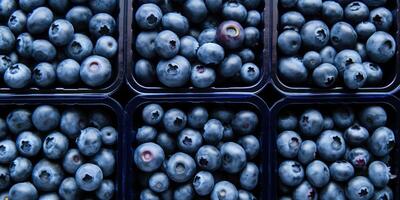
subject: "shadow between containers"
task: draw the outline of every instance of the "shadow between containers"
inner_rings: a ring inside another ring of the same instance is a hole
[[[133,145],[135,141],[134,130],[140,127],[143,123],[135,123],[133,115],[138,112],[140,108],[149,103],[168,104],[179,103],[178,108],[184,106],[192,106],[195,104],[203,104],[207,106],[220,104],[229,105],[241,105],[247,108],[252,107],[253,110],[257,111],[260,123],[259,127],[261,148],[259,155],[262,158],[260,170],[259,185],[257,189],[259,199],[268,199],[267,197],[270,192],[269,185],[266,179],[270,176],[268,172],[269,164],[266,156],[268,151],[268,137],[267,122],[269,118],[269,109],[265,102],[257,96],[253,95],[237,95],[233,94],[227,95],[200,95],[171,95],[167,96],[163,95],[152,95],[146,96],[140,95],[135,97],[129,102],[125,108],[125,126],[124,139],[126,147],[126,153],[123,165],[125,166],[124,185],[123,191],[125,199],[134,199],[138,197],[140,193],[139,189],[134,187],[139,177],[137,172],[134,168],[133,155],[134,149]]]
[[[261,67],[260,68],[261,72],[259,80],[254,84],[250,86],[246,86],[242,87],[238,86],[230,87],[222,87],[214,86],[207,88],[196,88],[192,86],[188,87],[181,88],[153,87],[145,86],[138,82],[134,76],[133,66],[136,57],[135,52],[132,46],[134,39],[133,35],[135,32],[134,27],[132,27],[134,23],[134,8],[133,8],[135,0],[125,0],[126,4],[125,6],[127,10],[126,13],[126,22],[125,26],[127,35],[125,36],[127,40],[125,43],[126,47],[126,68],[125,73],[126,71],[125,79],[126,79],[130,89],[137,93],[141,94],[154,93],[199,93],[222,92],[242,92],[259,93],[267,84],[270,78],[270,52],[271,46],[269,36],[270,29],[269,16],[269,10],[268,8],[269,0],[265,0],[264,4],[263,13],[263,23],[262,35],[263,49],[258,53],[262,54],[258,56],[260,63],[254,63]]]
[[[30,107],[42,105],[46,104],[51,105],[58,107],[66,107],[73,106],[74,108],[91,109],[106,109],[106,112],[112,113],[113,127],[115,127],[119,134],[117,143],[115,147],[116,155],[116,166],[113,179],[114,180],[115,188],[114,199],[123,199],[123,184],[124,186],[123,177],[124,166],[123,163],[124,158],[123,139],[123,110],[120,104],[114,100],[110,98],[87,98],[77,97],[67,98],[63,98],[52,96],[48,97],[44,96],[39,98],[23,97],[14,97],[0,98],[0,108],[6,107],[7,111],[9,109],[20,107]]]
[[[276,140],[279,133],[277,125],[279,112],[287,106],[304,106],[304,108],[316,106],[337,106],[338,104],[353,105],[381,105],[386,107],[388,113],[389,123],[387,127],[392,129],[395,134],[396,142],[396,146],[391,153],[391,173],[397,175],[400,173],[400,160],[395,157],[400,154],[400,122],[400,101],[396,97],[390,96],[385,97],[385,96],[374,95],[364,96],[348,96],[341,97],[337,96],[336,97],[320,96],[306,97],[308,96],[289,97],[278,101],[271,109],[269,125],[269,133],[267,139],[269,142],[268,158],[269,168],[268,174],[271,174],[268,178],[268,186],[271,187],[267,199],[270,200],[279,200],[279,175],[278,171],[279,163],[279,154],[276,145]],[[400,178],[398,175],[395,179],[391,180],[389,185],[393,191],[394,199],[400,199]]]
[[[371,87],[364,87],[357,90],[350,90],[343,87],[326,88],[326,89],[315,87],[317,86],[303,86],[295,87],[284,83],[284,81],[279,78],[277,67],[278,63],[279,63],[277,42],[279,33],[279,19],[280,17],[278,1],[274,0],[266,1],[266,8],[269,12],[268,18],[270,29],[267,36],[271,41],[270,58],[270,63],[271,81],[276,89],[288,96],[315,95],[327,95],[360,94],[383,94],[388,93],[392,94],[399,90],[400,80],[400,9],[400,0],[396,0],[396,15],[394,25],[398,28],[394,31],[397,48],[395,56],[390,63],[385,66],[386,68],[392,67],[395,69],[385,72],[392,77],[387,77],[384,75],[383,79],[391,78],[385,86]]]
[[[126,11],[125,0],[119,0],[117,9],[118,9],[117,13],[113,15],[117,20],[118,31],[115,35],[117,36],[118,48],[117,55],[110,61],[112,65],[113,72],[112,73],[111,79],[102,86],[98,88],[82,87],[83,82],[77,83],[78,87],[74,86],[68,87],[57,87],[47,88],[29,87],[22,89],[13,89],[6,87],[0,87],[0,96],[11,95],[19,96],[28,95],[47,95],[51,94],[56,95],[85,95],[102,96],[106,97],[114,93],[119,87],[123,82],[124,78],[125,64],[125,54],[124,49],[125,43],[125,38],[124,34],[126,33],[125,20],[126,19],[125,15]]]

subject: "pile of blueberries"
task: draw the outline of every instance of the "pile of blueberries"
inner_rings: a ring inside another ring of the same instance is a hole
[[[258,81],[261,73],[260,68],[256,63],[261,46],[261,34],[263,17],[261,11],[263,7],[263,0],[171,0],[167,1],[155,0],[141,0],[134,15],[135,23],[133,28],[137,34],[133,45],[137,54],[133,69],[135,78],[141,84],[148,86],[159,85],[158,81],[164,86],[173,88],[189,86],[189,82],[196,88],[206,88],[217,85],[251,85]]]
[[[169,109],[165,112],[159,104],[148,104],[142,111],[142,118],[145,124],[136,131],[136,141],[137,145],[133,155],[136,166],[140,171],[139,176],[141,192],[139,198],[143,200],[172,199],[186,200],[207,198],[213,200],[224,199],[228,200],[245,199],[257,199],[252,193],[257,191],[260,176],[259,161],[260,141],[254,134],[258,131],[258,124],[259,120],[256,114],[249,110],[243,110],[236,113],[229,109],[221,108],[213,110],[210,116],[206,107],[196,106],[186,113],[180,109],[174,108]]]
[[[391,73],[395,67],[392,61],[396,52],[396,42],[394,38],[396,23],[396,9],[388,10],[396,1],[373,0],[278,0],[283,14],[280,17],[280,32],[277,43],[280,51],[280,55],[278,67],[279,76],[288,84],[296,86],[303,86],[309,84],[322,88],[330,88],[340,85],[352,90],[367,86],[373,87],[381,86],[388,81],[383,77],[392,77]]]
[[[46,88],[58,86],[67,87],[75,87],[82,84],[88,87],[98,87],[109,81],[112,75],[112,66],[110,59],[114,59],[119,45],[114,37],[117,31],[117,23],[114,17],[117,10],[117,0],[14,0],[0,0],[0,75],[6,86],[13,89],[19,89],[31,86]]]
[[[115,189],[113,177],[116,160],[114,149],[119,133],[111,126],[111,122],[106,113],[98,110],[91,110],[90,114],[86,115],[86,110],[80,110],[71,107],[67,108],[60,113],[58,109],[49,105],[37,106],[33,111],[23,108],[16,109],[8,113],[5,120],[0,118],[0,199],[27,200],[37,200],[80,199],[84,197],[97,197],[97,199],[108,200],[113,198]]]
[[[331,199],[346,200],[394,200],[393,193],[388,185],[391,179],[396,178],[390,172],[390,152],[395,148],[395,135],[393,131],[386,127],[388,116],[384,108],[380,106],[365,106],[355,111],[350,107],[344,106],[331,110],[327,109],[322,113],[316,109],[306,109],[299,115],[289,111],[285,111],[279,116],[278,127],[281,132],[278,136],[276,142],[278,151],[281,157],[279,169],[281,200],[301,200],[305,199],[314,200],[326,200]]]

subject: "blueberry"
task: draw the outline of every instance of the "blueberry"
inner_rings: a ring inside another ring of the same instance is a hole
[[[255,60],[255,56],[253,51],[251,49],[247,48],[242,50],[238,53],[238,54],[242,61],[243,62],[245,63],[254,61]]]
[[[253,133],[256,129],[258,125],[259,121],[258,116],[253,112],[248,110],[244,110],[235,114],[235,115],[232,120],[231,124],[234,131],[240,134],[248,134]]]
[[[163,58],[168,59],[173,57],[176,56],[179,51],[180,45],[180,41],[177,35],[173,32],[168,30],[164,30],[158,34],[154,41],[155,45],[155,51]]]
[[[64,176],[61,166],[55,163],[53,163],[45,159],[42,159],[34,166],[32,174],[32,179],[33,183],[38,190],[43,191],[54,191],[58,188],[62,181]]]
[[[37,155],[41,149],[42,145],[42,142],[39,136],[36,135],[31,132],[27,131],[24,131],[18,135],[16,142],[16,146],[20,154],[27,157],[31,157]]]
[[[367,167],[371,159],[371,155],[370,154],[366,149],[362,148],[354,148],[347,152],[346,151],[346,156],[345,156],[347,160],[348,161],[356,168],[362,169]]]
[[[375,25],[377,31],[389,31],[392,25],[393,21],[393,16],[391,12],[391,11],[386,8],[382,7],[380,7],[372,10],[369,15],[369,21]]]
[[[204,3],[206,4],[207,8],[210,12],[215,13],[219,12],[221,9],[223,4],[223,0],[205,0]]]
[[[15,33],[21,33],[25,29],[27,18],[25,14],[22,10],[17,10],[13,12],[8,20],[8,22],[7,24],[11,31],[12,31]]]
[[[371,130],[373,130],[386,125],[386,124],[388,117],[386,112],[383,107],[379,106],[369,106],[365,108],[360,111],[359,116],[360,123],[368,129]]]
[[[87,29],[89,22],[93,15],[91,10],[87,7],[83,6],[75,6],[68,11],[65,17],[65,19],[72,23],[74,27],[75,31],[79,32],[77,31],[87,30]]]
[[[27,12],[29,12],[41,6],[45,5],[46,1],[44,0],[19,0],[19,4],[20,8]]]
[[[193,127],[198,129],[203,127],[206,123],[208,120],[208,112],[206,108],[199,106],[195,107],[188,113],[188,122],[189,126]]]
[[[209,67],[206,67],[202,65],[197,65],[193,67],[191,73],[191,81],[194,87],[195,86],[197,88],[205,88],[209,87],[215,82],[216,78],[216,74],[214,69]]]
[[[11,31],[9,27],[4,26],[0,26],[0,52],[5,53],[7,53],[11,52],[14,46],[15,42],[15,37],[13,33]]]
[[[160,8],[155,4],[151,3],[147,3],[140,6],[136,12],[135,17],[136,22],[139,26],[139,27],[143,29],[148,30],[156,28],[161,21],[162,17],[162,12]]]
[[[61,13],[64,14],[69,8],[70,4],[69,0],[48,0],[48,4],[50,8],[57,12],[61,14]]]
[[[224,54],[224,49],[219,45],[215,43],[206,43],[202,45],[201,45],[198,50],[197,53],[197,58],[203,63],[207,65],[210,64],[219,64],[224,58],[225,52]]]
[[[353,63],[347,66],[349,67],[344,71],[344,75],[343,76],[344,82],[347,88],[352,89],[358,89],[364,86],[367,78],[367,74],[365,70],[363,65],[359,63]]]
[[[17,134],[23,131],[28,130],[32,128],[31,115],[31,114],[28,110],[22,109],[16,109],[11,112],[8,115],[6,119],[7,126],[10,131],[15,134]]]
[[[89,0],[89,5],[92,10],[96,13],[104,12],[109,13],[113,13],[115,9],[117,6],[118,1],[116,0],[91,0],[90,2]]]
[[[361,57],[357,52],[353,50],[346,49],[341,51],[337,54],[336,55],[334,61],[335,65],[341,75],[344,71],[349,68],[350,65],[354,63],[361,63],[362,61]],[[358,67],[357,68],[358,70]]]
[[[319,51],[322,61],[322,63],[327,63],[334,64],[334,59],[336,55],[336,49],[331,46],[328,46],[324,47],[324,48],[320,50],[320,53]]]
[[[141,191],[139,199],[142,200],[160,200],[160,198],[153,192],[149,189],[144,189],[146,190]]]
[[[32,13],[28,16],[27,23],[27,29],[30,33],[34,34],[38,34],[43,33],[48,30],[50,26],[53,21],[54,16],[51,10],[46,7],[41,7],[34,9]]]
[[[11,60],[12,64],[14,64],[18,63],[19,60],[18,55],[15,51],[13,53],[12,51],[9,55],[8,53],[8,56]]]
[[[345,153],[346,149],[346,144],[341,133],[337,131],[331,130],[326,130],[321,133],[321,134],[317,141],[317,147],[318,153],[323,160],[330,161],[334,161],[339,159],[343,157]]]
[[[311,185],[312,185],[315,187],[320,188],[324,186],[329,183],[330,177],[330,173],[329,169],[327,165],[321,161],[317,160],[316,160],[307,165],[306,174],[307,178]]]
[[[137,167],[141,170],[145,172],[151,172],[156,170],[161,166],[163,162],[165,157],[163,149],[158,145],[154,143],[146,143],[139,145],[136,149],[134,153],[134,160]]]
[[[301,116],[299,122],[299,127],[301,132],[306,136],[316,136],[321,133],[321,132],[323,129],[323,117],[321,113],[317,110],[313,109],[308,109],[310,110],[306,110]]]
[[[394,56],[396,49],[396,45],[395,41],[391,35],[385,32],[379,31],[373,34],[367,41],[366,46],[368,57],[373,61],[377,63],[384,63],[388,61]]]
[[[299,186],[294,189],[293,194],[293,199],[296,200],[307,199],[312,200],[316,200],[318,199],[318,195],[317,190],[313,187],[312,186],[308,181],[303,181]]]
[[[204,129],[203,136],[204,140],[208,143],[216,144],[217,143],[221,140],[222,140],[223,136],[224,127],[220,121],[215,119],[211,119],[207,121],[208,122],[204,125]]]
[[[245,21],[247,17],[247,10],[242,4],[237,1],[228,1],[223,4],[222,12],[222,16],[227,19],[237,21],[241,23],[241,22],[245,22]]]
[[[361,176],[357,176],[349,181],[346,188],[345,189],[346,193],[346,197],[350,199],[351,200],[364,200],[371,199],[374,194],[374,188],[371,182],[365,177]]]
[[[162,25],[164,29],[173,31],[175,33],[181,36],[182,35],[186,34],[189,30],[189,23],[186,17],[185,17],[178,13],[173,12],[165,14],[162,18]]]
[[[174,151],[175,149],[175,143],[174,138],[173,138],[168,134],[164,132],[162,132],[158,134],[156,139],[156,143],[161,146],[163,150],[167,153],[170,153]]]
[[[352,108],[347,106],[343,106],[345,107],[338,107],[333,110],[332,117],[335,124],[338,128],[343,129],[347,128],[352,125],[354,124],[355,116],[354,112]]]
[[[211,193],[211,197],[210,195],[211,200],[217,200],[221,199],[228,200],[233,200],[238,199],[238,191],[235,186],[231,183],[227,181],[221,181],[217,183],[216,183]]]
[[[325,88],[332,87],[336,81],[339,73],[335,66],[329,63],[324,63],[314,69],[312,76],[314,82],[318,87]]]
[[[166,170],[165,170],[167,174],[170,179],[176,182],[181,183],[185,182],[191,179],[194,175],[196,171],[196,166],[195,162],[192,157],[191,157],[187,154],[180,152],[173,154],[168,160],[166,166]]]
[[[202,45],[206,43],[215,43],[217,39],[217,29],[214,27],[210,28],[207,28],[200,32],[200,33],[197,38],[200,45]]]
[[[309,70],[313,70],[314,69],[322,63],[322,59],[321,55],[317,52],[313,51],[308,51],[303,57],[303,63]]]
[[[74,28],[72,24],[68,21],[63,19],[59,19],[55,21],[54,21],[51,25],[48,32],[49,38],[49,39],[54,45],[59,46],[63,46],[67,44],[73,39],[74,35]]]
[[[277,140],[276,142],[278,151],[283,157],[288,158],[292,158],[296,157],[299,151],[302,140],[298,134],[296,132],[292,131],[284,131],[277,136]]]
[[[320,12],[322,7],[322,0],[298,0],[297,3],[297,9],[301,12],[305,14],[310,15],[316,14]]]
[[[157,65],[156,71],[159,81],[168,87],[181,87],[187,83],[190,77],[190,69],[191,67],[189,62],[185,57],[177,55],[171,59],[167,60],[161,60]]]
[[[330,174],[331,179],[336,181],[343,182],[347,181],[354,176],[355,172],[354,168],[351,163],[350,163],[346,161],[337,161],[333,163],[329,166]]]
[[[186,125],[187,121],[187,117],[185,113],[182,111],[178,109],[172,108],[174,109],[169,109],[169,110],[165,112],[163,119],[163,124],[166,131],[170,133],[176,133],[184,129]]]
[[[289,130],[293,130],[297,128],[298,122],[297,116],[292,112],[290,112],[286,111],[278,115],[278,129],[281,131]]]
[[[139,83],[149,84],[154,82],[156,78],[155,75],[156,74],[155,70],[153,66],[149,61],[144,59],[140,59],[134,65],[134,69],[135,77],[138,79]]]
[[[191,0],[186,0],[183,5],[183,12],[190,22],[195,23],[199,23],[203,21],[207,16],[208,15],[208,11],[205,3],[203,2],[205,1]]]
[[[245,167],[246,163],[246,154],[243,148],[239,145],[235,143],[231,142],[227,142],[222,145],[220,149],[221,149],[222,165],[222,169],[226,171],[228,173],[236,173],[240,171]]]
[[[169,180],[166,174],[161,172],[157,172],[152,175],[149,180],[149,188],[153,191],[159,193],[166,191],[169,187]]]
[[[115,189],[114,182],[111,180],[103,180],[100,186],[96,191],[96,196],[98,199],[105,200],[109,200],[113,198],[114,194],[114,187]]]
[[[79,62],[81,61],[90,55],[91,55],[93,49],[93,45],[90,39],[85,35],[78,33],[76,33],[71,41],[67,44],[66,49],[66,54],[71,58]]]
[[[393,177],[390,172],[390,168],[384,163],[380,161],[374,161],[369,165],[368,170],[369,179],[374,186],[378,188],[382,188],[386,186],[389,182],[392,177],[393,179]]]
[[[363,62],[364,70],[365,70],[367,74],[367,78],[366,83],[368,85],[376,85],[380,83],[383,79],[383,72],[380,66],[376,64],[369,62]]]
[[[367,129],[357,124],[354,124],[354,125],[350,127],[344,132],[344,136],[345,140],[351,144],[355,145],[359,145],[363,143],[368,140],[369,136],[369,133]]]
[[[302,39],[299,33],[293,30],[285,30],[285,31],[281,33],[278,37],[278,41],[277,43],[280,50],[283,54],[290,55],[296,55],[300,49],[301,47]]]
[[[392,149],[394,148],[395,142],[395,137],[393,131],[385,127],[381,127],[377,129],[376,129],[369,139],[369,148],[372,154],[379,157],[382,157],[389,154]]]
[[[214,179],[213,175],[209,172],[205,171],[200,171],[194,176],[193,183],[193,187],[195,191],[198,195],[203,196],[210,194],[214,186]]]
[[[259,141],[255,136],[251,135],[241,137],[238,141],[238,145],[239,144],[242,146],[246,153],[246,157],[249,159],[254,159],[258,154],[260,150],[260,145]]]
[[[156,125],[157,124],[162,120],[164,113],[164,111],[162,107],[158,104],[147,104],[143,109],[142,114],[142,118],[146,124],[152,125]]]
[[[47,87],[53,85],[56,80],[56,73],[54,68],[51,64],[47,63],[39,63],[33,70],[32,75],[32,79],[35,84],[40,87]]]
[[[17,51],[19,55],[25,58],[29,58],[31,55],[32,51],[33,37],[28,33],[23,33],[18,36],[15,44],[16,48]],[[11,58],[10,59],[11,61]]]
[[[108,114],[102,110],[91,110],[93,111],[89,113],[89,125],[94,127],[98,129],[100,129],[106,126],[112,125],[111,124],[111,120]]]
[[[10,67],[12,66],[12,63],[11,58],[5,55],[0,55],[0,75],[4,75],[5,71]]]
[[[196,159],[197,165],[202,169],[209,171],[214,171],[220,168],[220,167],[222,163],[222,156],[217,148],[213,146],[209,145],[205,145],[201,147],[200,148],[197,152],[195,157]]]
[[[0,18],[5,19],[7,19],[17,8],[17,2],[14,0],[4,0],[0,1]],[[20,1],[21,3],[21,0]]]
[[[367,53],[366,46],[362,43],[357,43],[355,47],[355,49],[359,54],[362,59],[362,60],[366,60],[367,58]]]
[[[8,194],[8,198],[13,199],[35,200],[38,198],[38,192],[36,188],[29,182],[21,182],[23,183],[18,183],[12,186],[9,191]]]
[[[185,36],[180,39],[180,48],[179,52],[180,54],[188,59],[192,59],[196,57],[196,53],[198,48],[199,48],[199,43],[194,37],[190,36]]]
[[[248,10],[248,16],[247,14],[246,22],[245,22],[247,26],[252,26],[256,27],[260,24],[262,20],[261,15],[258,11],[254,10],[250,10],[249,12]]]
[[[36,61],[41,62],[48,62],[54,60],[54,59],[56,56],[57,52],[55,48],[49,41],[40,39],[38,40],[34,40],[32,44],[32,56]]]
[[[89,30],[91,34],[97,38],[98,38],[105,35],[112,35],[114,32],[116,28],[116,22],[114,18],[110,15],[106,13],[98,13],[91,18],[89,22]]]
[[[381,190],[377,191],[375,191],[375,193],[373,197],[372,196],[372,200],[379,200],[384,199],[391,200],[395,199],[393,197],[393,192],[391,188],[387,186]]]
[[[94,164],[101,168],[104,177],[107,177],[113,174],[116,163],[116,161],[113,150],[109,149],[105,149],[103,148],[93,157],[92,162]]]
[[[291,8],[295,6],[296,6],[297,0],[279,0],[280,5],[285,8]]]
[[[88,85],[92,87],[97,87],[102,85],[107,82],[111,78],[112,72],[112,67],[110,61],[106,58],[99,56],[94,55],[88,57],[82,62],[80,70],[80,76],[83,82]]]
[[[211,117],[217,119],[223,123],[226,124],[231,123],[231,122],[235,115],[232,111],[222,107],[219,108],[214,110],[213,110],[211,114]]]
[[[320,195],[320,199],[325,200],[329,199],[346,200],[345,193],[342,187],[334,182],[330,182],[321,190]]]
[[[238,195],[239,200],[255,200],[256,198],[253,194],[245,190],[242,190],[242,189],[238,191],[239,193],[239,197]]]
[[[10,186],[11,182],[11,177],[9,169],[8,169],[4,167],[0,166],[0,189],[3,190],[7,189]],[[21,177],[21,179],[25,179],[25,177]],[[23,170],[25,170],[24,168]],[[25,175],[24,173],[23,175]],[[16,178],[18,178],[17,176]],[[15,172],[14,173],[15,175]]]
[[[357,34],[353,27],[349,24],[345,22],[336,22],[331,29],[330,36],[330,40],[332,44],[335,48],[340,50],[343,49],[353,48],[355,45],[357,41]]]
[[[278,66],[278,70],[280,77],[281,78],[285,81],[289,83],[294,83],[298,84],[303,82],[307,80],[308,75],[308,71],[307,69],[299,58],[295,57],[287,57],[285,58],[280,58]]]
[[[347,20],[355,24],[356,24],[363,21],[368,18],[369,14],[370,14],[369,11],[368,7],[363,3],[359,1],[354,1],[347,5],[344,11],[345,17]]]
[[[190,183],[186,183],[186,184],[179,186],[175,189],[173,196],[174,196],[174,199],[190,200],[193,199],[194,193],[193,189]]]
[[[68,173],[71,174],[75,174],[76,170],[83,164],[84,164],[84,159],[83,157],[77,149],[69,149],[65,154],[65,155],[62,162],[63,169]]]
[[[246,36],[246,32],[243,28],[240,23],[237,22],[232,20],[228,20],[223,22],[219,25],[217,30],[216,35],[218,42],[222,44],[225,47],[229,49],[236,49],[240,47],[244,43],[249,43],[253,42],[254,38],[251,38],[259,35],[255,35],[258,30],[259,29],[253,28],[257,30],[255,30],[251,29],[247,30],[248,34]]]
[[[322,16],[324,20],[330,24],[333,24],[337,22],[342,20],[344,15],[344,11],[340,4],[335,1],[324,1],[322,4]]]
[[[258,29],[254,27],[247,27],[244,29],[244,33],[245,37],[244,40],[244,44],[249,47],[253,47],[257,45],[260,39],[260,33]]]
[[[87,119],[85,115],[81,112],[75,109],[67,109],[62,113],[60,121],[60,129],[62,133],[71,138],[75,138],[79,135],[80,131],[86,127],[87,123]],[[68,63],[67,61],[66,64]]]
[[[300,30],[303,25],[304,25],[306,21],[303,15],[300,13],[296,11],[289,11],[285,13],[280,17],[280,24],[281,28],[290,30],[294,29],[295,30]],[[250,12],[249,13],[250,15]]]
[[[63,180],[58,190],[58,193],[61,198],[66,199],[74,199],[78,198],[79,189],[75,180],[73,177],[68,177]]]
[[[138,129],[135,138],[136,136],[136,140],[138,143],[142,143],[154,141],[154,140],[157,135],[157,131],[154,127],[145,125],[146,126],[143,126]]]
[[[242,80],[246,83],[255,83],[258,79],[261,73],[259,68],[253,63],[245,63],[242,67],[240,71],[240,76]]]
[[[59,198],[57,194],[55,193],[45,193],[47,194],[42,194],[39,198],[38,200],[59,200]]]
[[[280,180],[284,185],[293,187],[299,185],[303,181],[305,174],[305,173],[301,164],[296,161],[286,160],[279,165],[279,174]]]
[[[78,82],[80,79],[79,73],[80,67],[79,63],[72,59],[66,59],[62,61],[57,65],[56,70],[57,80],[63,84],[64,85],[72,85]]]
[[[57,108],[47,105],[44,105],[37,107],[34,111],[32,115],[32,120],[34,127],[40,131],[49,131],[55,129],[58,125],[60,121],[60,114]]]
[[[0,141],[0,163],[3,164],[7,164],[9,163],[17,157],[17,151],[16,144],[11,140],[8,139]]]
[[[66,137],[62,134],[58,132],[53,132],[46,137],[43,143],[43,151],[46,157],[50,159],[59,159],[63,157],[67,151],[68,149],[68,145],[69,145],[67,137]]]
[[[103,174],[101,169],[96,165],[88,163],[81,165],[77,170],[75,175],[75,179],[78,186],[81,190],[88,191],[93,191],[99,188],[103,180]]]
[[[305,165],[308,164],[314,160],[316,156],[317,152],[317,148],[316,144],[312,141],[311,140],[307,140],[302,142],[300,147],[298,151],[298,161],[303,164]]]
[[[307,47],[315,50],[320,49],[325,46],[326,46],[329,41],[329,34],[330,36],[329,30],[327,26],[324,22],[317,20],[312,20],[308,22],[302,27],[301,32],[300,32],[303,44]]]
[[[188,153],[195,153],[201,146],[203,142],[203,139],[201,133],[196,130],[188,128],[186,128],[180,132],[177,138],[177,145],[179,149],[183,152]]]
[[[259,174],[259,170],[257,166],[254,163],[248,162],[242,172],[240,174],[240,184],[242,188],[248,190],[252,190],[257,186],[258,182]]]

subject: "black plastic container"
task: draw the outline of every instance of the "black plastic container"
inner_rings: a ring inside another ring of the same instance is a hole
[[[156,86],[145,86],[137,81],[134,75],[133,65],[137,61],[137,57],[136,53],[133,49],[132,44],[135,42],[134,37],[137,33],[133,24],[134,13],[137,7],[138,1],[132,0],[126,0],[127,11],[126,16],[127,40],[125,45],[127,45],[126,50],[126,78],[129,85],[132,90],[138,93],[203,93],[226,92],[236,93],[245,92],[257,93],[261,91],[267,83],[269,79],[270,69],[270,61],[269,57],[270,41],[269,36],[270,29],[269,22],[267,17],[269,12],[268,8],[269,0],[264,2],[263,17],[260,30],[262,44],[259,46],[263,49],[259,51],[259,55],[255,55],[258,62],[254,62],[260,69],[260,78],[254,85],[246,85],[240,86],[240,83],[236,85],[217,85],[202,89],[191,86],[186,86],[179,88],[168,88],[159,84]]]
[[[113,127],[119,132],[117,144],[115,145],[116,157],[116,166],[113,179],[115,184],[116,190],[114,194],[114,199],[123,199],[122,188],[124,184],[122,181],[123,173],[122,173],[124,168],[123,163],[124,159],[123,150],[123,110],[119,103],[109,98],[105,99],[95,98],[88,99],[79,97],[65,98],[51,97],[29,98],[9,98],[0,98],[0,109],[2,114],[1,118],[5,119],[5,114],[14,109],[18,108],[22,108],[33,109],[40,105],[51,105],[57,108],[63,108],[68,107],[79,108],[85,111],[89,111],[93,109],[100,109],[105,112],[109,113],[110,117],[113,121]]]
[[[387,63],[380,65],[384,71],[383,82],[380,86],[366,86],[356,90],[350,90],[343,87],[343,83],[338,79],[336,84],[341,83],[332,88],[319,88],[307,82],[303,85],[295,86],[285,83],[279,76],[277,67],[279,62],[279,51],[277,45],[277,41],[279,33],[279,22],[282,8],[278,4],[279,1],[273,0],[267,2],[267,9],[270,13],[268,21],[270,22],[270,31],[268,36],[271,40],[271,52],[270,56],[271,60],[271,80],[276,88],[283,93],[290,96],[303,95],[307,94],[308,95],[322,94],[331,95],[339,95],[348,93],[369,94],[391,94],[397,91],[400,81],[400,35],[399,31],[400,23],[400,0],[387,1],[387,4],[391,4],[390,8],[395,8],[396,17],[393,18],[393,30],[390,32],[396,41],[396,53],[389,63]]]
[[[400,173],[400,160],[396,158],[400,152],[400,136],[399,138],[400,125],[398,122],[400,119],[400,102],[397,98],[393,97],[368,96],[362,97],[352,97],[348,96],[344,97],[315,97],[311,98],[302,96],[304,97],[296,97],[283,99],[274,105],[271,110],[270,126],[270,130],[267,138],[269,147],[268,154],[269,172],[270,176],[268,178],[268,200],[279,200],[279,182],[278,169],[280,162],[280,157],[276,145],[276,140],[279,133],[277,125],[279,112],[283,109],[290,108],[294,111],[299,110],[303,110],[306,108],[324,108],[331,109],[336,106],[341,105],[351,105],[351,107],[374,105],[379,105],[385,108],[388,115],[388,122],[386,126],[394,131],[396,138],[396,145],[394,149],[391,153],[391,173],[397,175]],[[393,191],[394,195],[394,199],[400,199],[400,177],[396,177],[395,179],[391,180],[389,185]]]
[[[126,152],[128,156],[124,164],[126,167],[126,174],[124,177],[125,186],[124,191],[126,199],[138,199],[140,192],[138,185],[139,174],[141,173],[134,165],[133,156],[135,140],[135,132],[143,123],[141,116],[141,112],[144,106],[150,103],[156,103],[168,107],[173,107],[185,109],[193,107],[195,105],[203,105],[208,108],[211,108],[216,106],[231,107],[236,110],[246,109],[250,109],[257,113],[259,118],[259,126],[258,130],[261,146],[259,156],[262,161],[257,163],[260,167],[261,174],[259,178],[259,184],[254,195],[256,195],[258,199],[267,199],[269,186],[266,179],[270,176],[268,173],[269,164],[265,156],[268,151],[267,128],[268,114],[268,106],[259,98],[252,95],[213,95],[209,96],[199,95],[173,95],[169,96],[153,95],[151,96],[138,96],[131,100],[130,103],[126,106],[125,129],[125,134],[124,141],[126,141]]]

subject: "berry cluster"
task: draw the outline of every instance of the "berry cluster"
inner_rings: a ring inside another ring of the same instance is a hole
[[[253,111],[245,110],[235,113],[231,110],[220,108],[212,111],[211,116],[205,107],[197,106],[186,113],[180,109],[172,108],[165,111],[159,104],[149,104],[142,110],[142,118],[145,124],[136,131],[136,139],[137,145],[133,158],[142,178],[142,190],[140,194],[140,199],[196,199],[205,197],[213,200],[222,199],[256,199],[252,193],[258,187],[260,171],[257,159],[260,149],[260,144],[258,138],[252,134],[258,131],[258,117]]]
[[[114,59],[119,45],[114,37],[117,31],[117,23],[114,17],[117,10],[117,0],[51,0],[47,1],[43,0],[0,0],[0,74],[6,86],[15,89],[25,88],[31,86],[42,88],[54,87],[57,85],[65,87],[75,87],[81,84],[87,87],[99,87],[109,81],[112,75],[112,65],[109,59]]]
[[[74,108],[66,108],[61,114],[56,107],[48,105],[40,105],[32,111],[24,108],[15,109],[7,114],[6,120],[0,119],[0,199],[26,200],[47,199],[81,199],[88,196],[104,200],[113,199],[115,188],[113,177],[115,171],[116,161],[114,149],[119,133],[111,126],[111,122],[106,113],[96,110],[91,110],[90,114],[86,115],[86,110],[78,110]]]
[[[254,63],[258,61],[257,55],[262,47],[260,43],[261,35],[260,30],[262,26],[262,15],[260,11],[263,6],[262,0],[243,0],[239,1],[233,0],[226,1],[218,0],[181,0],[161,1],[143,0],[135,12],[134,17],[136,23],[132,28],[138,30],[133,46],[138,55],[133,67],[136,80],[141,84],[148,86],[159,85],[157,80],[164,86],[173,88],[189,86],[189,81],[195,88],[206,88],[216,85],[232,85],[232,81],[238,85],[248,85],[253,84],[259,80],[261,72],[259,66]]]
[[[393,193],[388,185],[393,176],[390,172],[390,153],[395,147],[395,136],[393,131],[386,127],[388,116],[384,108],[380,106],[365,106],[356,111],[349,107],[343,106],[332,111],[323,110],[323,115],[318,109],[305,109],[300,115],[286,110],[279,116],[278,127],[281,132],[278,136],[276,142],[278,151],[281,157],[281,161],[279,166],[280,188],[281,199],[310,199],[314,200],[321,199],[361,200],[378,199],[394,200]]]
[[[384,0],[362,0],[358,1],[352,0],[331,1],[313,0],[279,0],[283,12],[280,18],[278,45],[280,52],[280,56],[278,67],[279,76],[288,84],[296,86],[303,86],[309,83],[321,88],[331,88],[335,86],[343,85],[349,89],[358,89],[365,86],[375,87],[381,86],[390,81],[383,77],[392,77],[391,73],[394,66],[390,66],[396,52],[396,42],[393,36],[395,32],[396,18],[388,7],[394,3]]]

